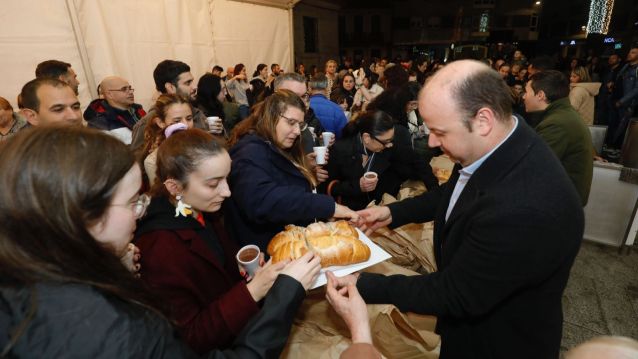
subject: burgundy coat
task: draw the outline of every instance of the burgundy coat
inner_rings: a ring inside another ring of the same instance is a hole
[[[185,341],[197,352],[203,353],[215,348],[221,349],[229,347],[247,323],[259,310],[257,304],[252,298],[243,279],[239,275],[238,267],[234,256],[238,249],[228,238],[218,217],[206,222],[212,226],[225,257],[225,265],[221,265],[210,246],[202,239],[196,230],[202,226],[194,218],[174,217],[174,207],[164,198],[155,198],[149,208],[147,216],[140,222],[135,241],[141,252],[141,278],[151,289],[156,291],[167,306],[166,315],[176,322],[177,328]]]

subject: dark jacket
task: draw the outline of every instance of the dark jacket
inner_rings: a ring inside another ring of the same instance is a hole
[[[146,113],[141,105],[135,103],[131,106],[131,110],[123,110],[115,108],[109,105],[105,99],[97,99],[92,101],[86,109],[83,115],[84,118],[87,122],[89,127],[95,128],[106,131],[110,131],[121,128],[128,128],[130,131],[138,121],[146,115]]]
[[[593,148],[591,135],[580,116],[571,105],[567,97],[553,102],[543,111],[542,120],[535,128],[536,132],[541,136],[553,151],[560,161],[580,196],[582,205],[587,205],[593,174]]]
[[[5,348],[12,332],[23,322],[28,320],[28,324],[7,356],[20,358],[199,358],[187,346],[178,340],[169,322],[150,311],[138,306],[103,294],[87,285],[75,284],[53,284],[39,283],[34,286],[35,302],[32,302],[32,291],[24,287],[17,288],[3,287],[0,291],[0,347]],[[304,297],[303,287],[295,280],[285,275],[279,275],[265,300],[264,308],[242,332],[230,350],[209,352],[206,357],[219,359],[226,358],[278,358],[285,344],[295,315]],[[30,309],[36,309],[32,319],[28,319]]]
[[[395,167],[402,163],[390,161],[390,153],[387,149],[378,153],[370,154],[365,169],[362,164],[362,156],[364,153],[364,148],[359,135],[355,135],[340,139],[335,144],[330,150],[330,158],[327,165],[329,176],[328,183],[334,180],[339,181],[333,186],[331,194],[334,197],[341,197],[342,204],[354,210],[364,209],[371,200],[380,201],[384,192],[377,189],[383,188],[384,179],[392,172],[396,171]],[[360,186],[360,179],[366,171],[376,172],[379,179],[378,185],[374,192],[362,192]]]
[[[429,192],[424,195],[390,205],[393,226],[434,220],[434,252],[439,271],[428,275],[410,276],[386,276],[364,273],[359,278],[357,286],[366,303],[393,303],[402,311],[438,316],[437,329],[442,341],[440,358],[559,358],[563,322],[561,300],[572,265],[583,236],[584,216],[578,195],[557,159],[544,142],[527,126],[519,122],[515,132],[470,177],[447,221],[445,217],[450,198],[459,176],[456,170],[441,192]]]
[[[175,321],[178,330],[184,339],[196,352],[203,353],[214,348],[228,348],[246,324],[259,310],[239,273],[235,258],[238,247],[228,239],[218,216],[207,216],[205,227],[192,217],[175,216],[175,207],[164,197],[157,197],[152,200],[145,217],[141,221],[135,235],[135,244],[140,248],[141,258],[141,279],[161,297],[167,308],[166,315]]]
[[[224,202],[224,213],[228,230],[233,238],[241,244],[256,244],[264,251],[273,236],[284,229],[286,224],[306,225],[314,221],[329,218],[335,213],[335,201],[327,195],[312,193],[311,185],[297,168],[272,144],[253,134],[247,134],[229,150],[232,161],[231,172],[228,178],[232,196]]]
[[[396,196],[403,182],[410,179],[423,181],[429,191],[435,191],[439,190],[438,181],[434,175],[431,167],[424,157],[417,154],[412,147],[412,139],[408,129],[402,125],[396,124],[394,127],[394,133],[393,146],[387,150],[393,170],[387,173],[377,187],[377,191],[383,191],[380,193],[388,193]]]

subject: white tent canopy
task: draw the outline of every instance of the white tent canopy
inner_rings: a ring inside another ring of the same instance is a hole
[[[280,63],[285,70],[292,70],[292,7],[296,1],[274,0],[234,1],[226,0],[23,0],[4,2],[0,14],[0,65],[4,79],[0,94],[16,106],[16,98],[23,84],[34,78],[35,66],[43,60],[54,59],[71,63],[80,81],[80,99],[83,106],[87,106],[91,99],[96,97],[96,86],[105,76],[116,75],[126,78],[136,90],[136,101],[147,108],[155,91],[152,74],[156,64],[165,59],[179,60],[189,64],[196,79],[216,65],[227,67],[240,63],[245,64],[250,75],[258,63]]]

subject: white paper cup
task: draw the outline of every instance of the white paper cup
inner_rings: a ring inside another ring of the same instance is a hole
[[[322,165],[326,164],[326,155],[327,147],[325,146],[319,146],[317,147],[313,147],[313,150],[316,155],[316,164],[318,165]]]
[[[221,119],[217,116],[210,116],[212,117],[207,117],[207,121],[209,129],[210,132],[215,133],[221,133],[222,131],[218,128],[220,123],[221,123]]]
[[[370,171],[365,173],[364,174],[364,178],[367,180],[372,181],[377,180],[378,176],[376,172]]]
[[[325,130],[322,134],[323,144],[324,146],[328,147],[334,135],[334,133],[326,131]]]
[[[236,257],[237,262],[243,267],[250,277],[254,277],[255,272],[259,267],[260,250],[258,246],[254,245],[246,245],[239,250]]]

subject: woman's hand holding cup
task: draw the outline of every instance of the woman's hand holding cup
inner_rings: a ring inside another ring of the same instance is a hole
[[[364,173],[364,174],[360,179],[360,187],[362,192],[371,192],[375,190],[378,182],[378,177],[377,173],[369,171],[369,172]]]

